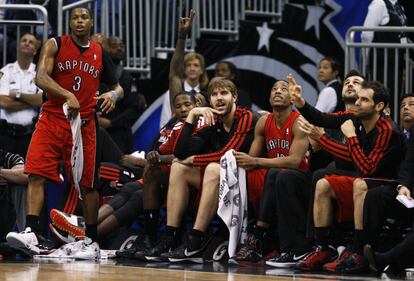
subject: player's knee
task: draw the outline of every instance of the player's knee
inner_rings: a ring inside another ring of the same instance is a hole
[[[29,184],[30,186],[35,187],[44,187],[44,186],[46,182],[46,178],[38,175],[30,174],[28,178]]]
[[[214,178],[220,177],[220,164],[216,163],[211,163],[209,164],[208,164],[205,170],[205,176],[211,177]]]
[[[331,193],[332,193],[330,183],[325,179],[319,179],[316,185],[315,192],[315,198],[328,197],[330,197]]]
[[[368,191],[368,187],[365,181],[361,179],[356,179],[353,183],[353,195],[354,199],[364,194]]]

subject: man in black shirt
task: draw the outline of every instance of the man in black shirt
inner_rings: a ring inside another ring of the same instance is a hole
[[[125,46],[121,38],[114,36],[108,39],[108,51],[112,60],[115,65],[114,73],[120,84],[124,90],[124,98],[118,101],[114,110],[109,113],[103,113],[99,116],[98,121],[100,126],[106,129],[112,138],[124,154],[132,153],[132,134],[131,127],[140,114],[139,101],[137,93],[131,91],[133,80],[131,75],[126,71],[120,63],[125,57]],[[106,92],[107,87],[105,84],[100,87],[101,92]]]
[[[296,89],[291,91],[294,103],[305,118],[315,125],[330,128],[340,128],[346,138],[346,145],[336,142],[325,135],[319,136],[315,139],[328,152],[346,161],[353,163],[355,170],[353,175],[337,173],[326,176],[316,183],[315,195],[313,209],[315,228],[315,238],[317,245],[312,253],[297,266],[304,270],[317,270],[323,268],[330,271],[355,272],[364,269],[362,253],[363,237],[362,208],[366,192],[368,188],[361,178],[376,177],[392,179],[396,176],[401,158],[403,143],[400,132],[395,124],[383,116],[382,112],[389,100],[389,95],[385,87],[377,82],[363,82],[355,103],[356,107],[354,112],[340,112],[334,115],[327,115],[320,112],[305,102],[301,95],[301,88],[295,84],[293,77],[289,77],[290,84]],[[329,246],[330,228],[333,221],[333,209],[332,200],[336,200],[337,204],[336,218],[338,222],[353,220],[355,225],[354,238],[352,248],[340,256],[335,262],[330,262],[336,257],[336,251]],[[302,128],[305,132],[309,132],[308,125],[304,124]]]
[[[14,224],[17,223],[18,229],[22,231],[25,225],[25,207],[26,193],[28,178],[24,173],[24,159],[19,155],[10,153],[1,149],[0,150],[0,221],[2,222],[0,225],[0,239],[4,239],[6,234],[13,229]]]

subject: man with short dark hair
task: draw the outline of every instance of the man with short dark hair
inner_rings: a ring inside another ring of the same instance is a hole
[[[121,61],[125,59],[125,45],[121,38],[114,36],[109,38],[108,43],[108,52],[115,65],[115,69],[113,71],[120,84],[124,90],[124,98],[118,102],[114,110],[108,114],[104,112],[99,114],[98,121],[100,126],[106,129],[111,137],[121,150],[123,153],[128,154],[132,153],[132,134],[131,127],[140,114],[138,92],[132,92],[132,86],[133,80],[131,74],[123,69],[125,68],[121,65]],[[108,89],[104,80],[102,86],[101,84],[100,90],[105,93]]]
[[[400,105],[400,123],[402,127],[405,136],[407,140],[410,136],[410,130],[411,128],[414,124],[414,94],[412,93],[408,93],[402,97]]]
[[[345,112],[334,115],[323,114],[305,102],[301,95],[301,89],[290,75],[289,79],[292,89],[292,99],[302,115],[315,125],[330,128],[340,128],[346,139],[346,144],[341,144],[329,139],[326,135],[313,136],[328,152],[348,162],[354,162],[355,174],[335,174],[327,175],[316,183],[313,211],[315,230],[315,239],[317,245],[309,256],[298,264],[299,268],[305,270],[320,270],[323,266],[326,271],[355,272],[366,269],[362,255],[363,235],[362,214],[364,198],[368,188],[362,177],[394,179],[397,174],[403,148],[403,141],[399,130],[395,123],[384,117],[382,113],[390,98],[387,89],[378,82],[363,82],[355,106],[353,114]],[[355,229],[352,249],[345,252],[335,262],[330,263],[337,255],[336,251],[329,246],[330,228],[333,221],[333,207],[332,200],[336,200],[337,206],[337,221],[343,221],[354,220]],[[301,125],[303,131],[310,133],[310,126],[304,121]]]
[[[88,8],[79,7],[72,10],[70,16],[71,34],[49,39],[42,48],[35,82],[47,93],[48,101],[43,104],[42,111],[29,147],[25,169],[25,173],[29,174],[29,180],[27,200],[26,230],[20,233],[8,233],[7,238],[9,245],[29,255],[39,254],[43,249],[50,250],[44,244],[39,233],[40,227],[39,215],[43,205],[45,186],[47,179],[62,183],[63,179],[59,172],[60,160],[64,161],[67,175],[76,187],[81,199],[86,226],[86,236],[91,239],[85,239],[81,251],[77,252],[76,257],[83,259],[89,259],[99,257],[99,245],[92,243],[97,237],[97,220],[99,204],[99,195],[94,186],[96,170],[96,161],[95,157],[96,145],[95,107],[97,100],[103,100],[101,107],[102,111],[108,112],[114,109],[116,100],[123,97],[123,90],[111,71],[114,67],[108,55],[99,44],[91,41],[89,37],[93,22],[92,14]],[[106,81],[110,86],[111,91],[95,96],[101,80]]]

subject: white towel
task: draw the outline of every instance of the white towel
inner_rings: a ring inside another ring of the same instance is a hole
[[[237,163],[233,153],[234,149],[226,152],[220,161],[220,181],[218,214],[229,229],[229,241],[228,252],[230,258],[235,256],[238,244],[244,241],[247,235],[248,217],[248,210],[247,212],[248,202],[246,184],[246,174],[245,169],[237,167]]]
[[[78,192],[79,197],[82,201],[80,186],[80,182],[82,177],[84,160],[83,153],[83,147],[81,129],[81,119],[79,114],[74,118],[69,119],[68,116],[68,107],[65,102],[63,105],[63,111],[65,115],[69,120],[70,121],[72,136],[72,144],[71,161],[71,165],[73,178],[73,182]]]

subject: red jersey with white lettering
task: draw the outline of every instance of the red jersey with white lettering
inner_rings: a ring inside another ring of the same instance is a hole
[[[273,114],[269,114],[266,120],[265,127],[265,134],[267,154],[267,158],[283,157],[288,156],[289,152],[294,136],[292,128],[295,121],[301,115],[297,112],[292,112],[286,121],[280,129],[276,125],[276,121]],[[299,167],[300,170],[308,170],[309,166],[309,162],[306,156],[305,156]]]
[[[100,45],[92,41],[89,42],[89,47],[84,48],[77,46],[70,35],[65,35],[55,39],[60,40],[60,47],[55,58],[53,71],[51,77],[55,81],[62,87],[71,92],[76,96],[80,105],[80,114],[82,119],[92,118],[96,101],[94,98],[98,90],[103,66],[102,59],[102,49]],[[62,107],[66,100],[49,93],[47,102],[43,105],[42,110],[55,114],[65,119]]]

